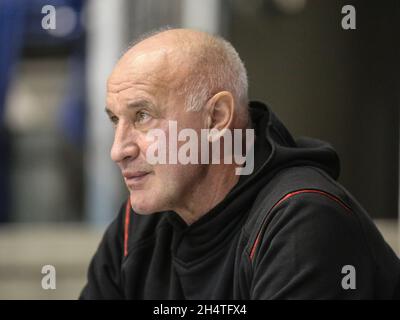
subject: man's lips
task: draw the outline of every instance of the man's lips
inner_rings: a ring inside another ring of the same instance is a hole
[[[144,181],[149,176],[150,172],[144,171],[136,171],[134,172],[123,172],[123,176],[126,183],[128,187],[135,188],[139,188]]]
[[[130,179],[139,178],[140,178],[148,174],[150,172],[141,171],[138,171],[134,172],[123,172],[123,177],[128,180]]]

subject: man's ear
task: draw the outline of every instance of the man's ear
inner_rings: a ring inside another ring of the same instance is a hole
[[[222,131],[231,127],[234,115],[234,101],[233,97],[231,93],[227,91],[221,91],[213,96],[209,101],[207,105],[207,129],[216,129]]]

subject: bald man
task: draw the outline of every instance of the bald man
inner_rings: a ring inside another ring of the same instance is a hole
[[[119,60],[108,80],[106,111],[114,127],[114,141],[110,156],[120,169],[129,193],[116,218],[108,228],[89,267],[87,283],[81,294],[82,299],[349,299],[395,298],[399,296],[400,260],[385,242],[365,211],[336,180],[339,174],[339,159],[330,144],[314,139],[294,139],[270,109],[260,102],[248,102],[246,70],[235,49],[226,40],[201,32],[183,29],[172,29],[155,33],[138,41]],[[237,153],[232,146],[243,146],[245,161],[225,161]],[[244,134],[230,136],[234,142],[226,137],[236,130]],[[161,157],[162,147],[166,147],[167,154]]]

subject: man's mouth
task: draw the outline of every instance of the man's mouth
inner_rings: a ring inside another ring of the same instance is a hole
[[[133,172],[124,172],[123,175],[125,181],[128,187],[132,187],[134,188],[140,186],[148,176],[150,173],[151,172],[141,171],[137,171]]]

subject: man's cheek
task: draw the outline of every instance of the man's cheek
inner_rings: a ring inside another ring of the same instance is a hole
[[[138,142],[139,147],[141,151],[141,157],[145,159],[148,164],[149,162],[147,158],[148,156],[148,151],[150,146],[154,144],[154,140],[150,137],[147,136],[143,137],[143,139]]]
[[[164,131],[160,129],[153,129],[147,133],[147,134],[141,142],[140,147],[142,155],[148,164],[154,166],[167,163],[168,155],[168,147],[167,142],[168,140]]]

